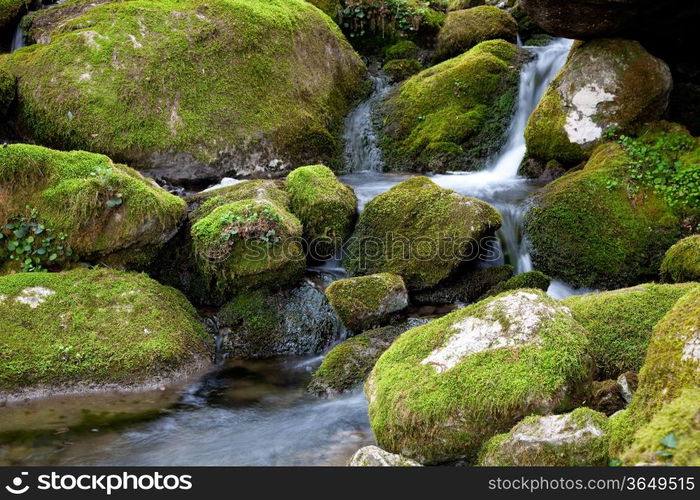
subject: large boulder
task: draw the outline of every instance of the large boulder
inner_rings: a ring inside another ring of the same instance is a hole
[[[422,463],[437,463],[474,459],[482,444],[497,433],[506,432],[521,419],[531,414],[545,414],[568,409],[579,392],[588,392],[591,376],[591,362],[587,352],[588,342],[585,330],[572,319],[570,311],[540,291],[521,290],[486,300],[459,310],[405,333],[380,357],[365,386],[372,430],[380,446],[390,452],[399,452]]]
[[[524,53],[514,45],[502,40],[491,40],[480,44],[461,55],[425,70],[407,80],[389,94],[378,106],[380,125],[380,141],[388,169],[421,171],[478,170],[489,156],[497,151],[503,142],[513,112],[518,91],[520,65]]]
[[[301,355],[318,354],[340,336],[340,323],[319,286],[305,278],[296,286],[272,293],[267,290],[243,291],[237,294],[220,309],[218,317],[224,332],[223,349],[230,357],[248,359],[265,358],[282,355]]]
[[[700,384],[700,289],[694,289],[678,300],[675,305],[657,324],[654,328],[645,361],[639,375],[639,385],[630,405],[613,423],[613,436],[611,440],[611,457],[620,457],[636,437],[635,433],[648,424],[687,389],[696,389]]]
[[[621,465],[690,466],[700,466],[700,389],[696,387],[686,389],[675,399],[666,405],[654,415],[650,422],[637,431],[630,446],[621,457]]]
[[[0,277],[0,358],[0,391],[6,395],[34,389],[65,390],[113,385],[124,386],[158,383],[208,365],[211,352],[211,340],[198,320],[196,312],[179,291],[161,285],[142,274],[83,269],[60,273],[22,273]]]
[[[341,247],[345,239],[351,232],[357,216],[357,199],[352,188],[341,183],[330,169],[322,165],[299,167],[287,176],[286,186],[289,193],[291,210],[299,219],[303,226],[303,236],[311,256],[322,259],[328,259]]]
[[[379,273],[366,276],[337,280],[328,286],[325,293],[330,303],[347,329],[356,333],[386,324],[394,314],[404,310],[408,305],[408,296],[404,280],[399,275],[388,273]]]
[[[224,176],[281,176],[292,166],[332,161],[339,153],[339,131],[348,108],[364,89],[365,67],[331,19],[305,0],[225,0],[204,4],[197,0],[179,1],[176,6],[157,1],[130,2],[90,2],[69,2],[33,15],[30,35],[41,43],[4,58],[1,65],[19,77],[19,119],[33,140],[65,149],[80,148],[109,155],[151,175],[175,182],[217,180]]]
[[[506,434],[500,434],[490,439],[484,446],[480,453],[478,464],[482,466],[511,466],[526,467],[531,466],[552,467],[603,466],[608,463],[608,420],[605,415],[587,408],[579,408],[570,413],[559,415],[535,416],[527,417]]]
[[[681,214],[695,205],[692,194],[686,196],[689,179],[700,175],[693,167],[698,150],[695,140],[682,130],[671,127],[658,133],[648,133],[638,139],[602,145],[594,153],[583,169],[571,172],[549,184],[535,196],[533,205],[526,214],[525,227],[533,248],[533,262],[538,270],[577,286],[596,288],[618,288],[656,279],[661,261],[667,249],[680,238],[681,230]],[[660,165],[663,171],[661,184],[656,178]]]
[[[669,248],[661,264],[661,276],[664,281],[671,282],[700,281],[700,235],[695,235],[683,239]]]
[[[309,391],[318,395],[333,396],[353,389],[364,382],[377,360],[399,335],[410,329],[423,324],[428,321],[414,318],[404,322],[367,331],[343,341],[326,354],[320,366],[314,373],[308,387]]]
[[[435,51],[435,59],[441,61],[458,55],[478,44],[488,40],[501,39],[513,43],[517,40],[518,26],[514,18],[506,11],[494,6],[483,5],[463,10],[449,11],[444,25],[438,34]]]
[[[390,453],[376,446],[371,445],[364,447],[357,451],[349,461],[348,466],[355,467],[399,467],[422,466],[418,462],[402,456]]]
[[[609,130],[628,132],[638,125],[650,121],[658,120],[667,108],[672,82],[670,70],[664,62],[649,54],[639,42],[619,39],[599,39],[575,45],[563,69],[550,85],[528,122],[525,132],[528,156],[543,162],[555,160],[565,165],[575,165],[588,157],[595,146],[603,140]]]
[[[646,284],[631,288],[569,297],[562,302],[570,308],[576,320],[585,327],[590,339],[590,351],[596,364],[599,377],[612,379],[627,371],[639,371],[644,361],[654,327],[676,303],[683,296],[691,290],[700,289],[700,285],[693,284],[675,285]]]
[[[107,263],[113,267],[143,266],[152,259],[155,251],[173,236],[185,214],[185,203],[130,168],[114,163],[106,156],[78,151],[62,152],[32,145],[15,144],[0,148],[0,261],[11,259],[25,269],[58,267],[74,259]]]
[[[414,177],[401,183],[370,201],[362,213],[345,254],[344,265],[352,276],[384,272],[401,275],[409,289],[419,289],[434,286],[452,274],[464,261],[477,259],[482,239],[492,236],[502,223],[501,215],[492,207],[486,203],[438,186],[426,177]]]

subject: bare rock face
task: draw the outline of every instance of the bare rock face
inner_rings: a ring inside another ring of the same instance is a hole
[[[400,455],[390,453],[376,446],[366,446],[356,452],[351,459],[348,465],[352,467],[404,467],[419,466],[422,465],[415,461]]]

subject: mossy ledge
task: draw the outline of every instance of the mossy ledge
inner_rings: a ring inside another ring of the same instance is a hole
[[[32,45],[3,58],[0,65],[19,78],[19,120],[34,140],[60,149],[81,149],[101,153],[172,182],[217,180],[224,176],[261,177],[284,175],[293,165],[334,162],[340,155],[340,131],[345,112],[365,91],[366,68],[333,21],[314,6],[302,0],[158,0],[131,0],[103,3],[80,1],[88,6],[76,8],[76,0],[35,14],[32,22],[40,25],[44,16],[52,21],[42,28],[42,44]]]
[[[61,273],[20,273],[0,278],[0,392],[10,396],[37,389],[62,392],[77,388],[124,387],[155,383],[207,365],[212,351],[211,341],[198,319],[196,312],[181,293],[171,288],[162,286],[145,275],[103,270],[80,269]]]

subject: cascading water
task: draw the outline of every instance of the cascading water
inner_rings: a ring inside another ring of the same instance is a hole
[[[22,29],[21,28],[21,21],[16,28],[12,41],[11,46],[10,52],[14,52],[19,49],[26,45],[25,37]]]

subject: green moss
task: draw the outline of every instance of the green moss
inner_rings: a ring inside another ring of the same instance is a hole
[[[304,0],[227,0],[212,2],[200,0],[128,0],[75,8],[76,1],[34,15],[34,25],[45,16],[53,21],[42,33],[52,42],[34,45],[4,58],[3,65],[19,78],[19,115],[34,140],[65,149],[84,149],[107,154],[136,168],[158,168],[175,178],[216,178],[252,163],[266,169],[270,160],[280,159],[289,164],[306,164],[321,160],[331,161],[340,150],[339,134],[346,111],[363,90],[365,67],[330,18]],[[190,169],[168,170],[168,162],[188,165]]]
[[[80,382],[92,384],[111,383],[137,383],[174,372],[195,360],[205,358],[210,352],[210,343],[194,309],[178,291],[160,285],[146,276],[101,270],[77,270],[64,273],[23,273],[0,278],[0,388],[7,390],[35,387],[39,385],[58,386]],[[35,302],[31,304],[30,297],[35,297]]]
[[[587,353],[588,341],[583,328],[574,321],[558,303],[540,291],[528,290],[486,300],[459,310],[402,334],[379,359],[365,387],[368,398],[371,427],[379,445],[389,451],[402,450],[404,454],[425,463],[434,463],[463,459],[473,459],[483,443],[495,434],[507,431],[522,418],[533,413],[546,413],[567,408],[571,404],[563,387],[585,389],[590,378],[590,363]],[[533,343],[521,343],[460,356],[457,364],[446,370],[436,369],[436,363],[422,363],[434,350],[442,348],[455,334],[459,335],[464,321],[470,318],[499,323],[504,330],[514,327],[513,334],[519,331],[525,318],[518,317],[526,311],[537,316],[535,328],[540,341]],[[508,306],[512,301],[518,302],[512,307]]]
[[[312,4],[316,6],[326,14],[332,18],[335,18],[341,8],[340,1],[338,0],[307,0]]]
[[[661,276],[664,281],[671,282],[700,281],[700,235],[695,235],[681,240],[670,248],[667,252],[661,264]]]
[[[412,40],[401,40],[385,49],[384,52],[385,59],[389,60],[406,59],[415,59],[419,55],[420,49]]]
[[[216,207],[192,225],[191,230],[193,252],[200,271],[211,282],[211,287],[220,292],[238,290],[269,285],[283,285],[299,278],[305,267],[305,258],[301,243],[302,227],[298,219],[278,203],[262,196],[257,198],[245,199],[224,204]]]
[[[448,5],[448,11],[454,11],[473,8],[485,4],[485,0],[449,0]]]
[[[0,149],[0,187],[5,195],[0,198],[0,219],[2,223],[17,215],[29,216],[27,211],[36,210],[40,221],[54,236],[65,232],[67,244],[79,258],[98,260],[116,252],[129,251],[131,255],[125,254],[123,260],[125,264],[132,258],[138,260],[140,249],[161,244],[169,237],[185,214],[185,203],[126,166],[115,164],[106,156],[78,151],[62,152],[32,145],[14,144]]]
[[[477,463],[484,466],[529,466],[554,467],[597,466],[607,465],[608,459],[609,427],[608,418],[603,414],[588,408],[578,408],[569,414],[552,416],[529,416],[519,423],[508,434],[500,434],[490,439],[480,451]],[[556,433],[563,435],[561,440],[551,434],[551,422],[557,420]]]
[[[0,0],[0,28],[9,29],[9,25],[15,20],[26,7],[29,2],[26,0]]]
[[[411,297],[412,302],[418,304],[438,304],[471,303],[479,300],[488,291],[499,284],[512,278],[514,270],[511,265],[505,265],[473,270],[463,272],[435,287],[413,293]]]
[[[425,177],[414,177],[401,183],[370,201],[360,216],[356,229],[345,252],[344,265],[350,274],[354,276],[381,272],[390,272],[402,276],[408,288],[419,289],[434,286],[452,274],[463,261],[477,259],[475,249],[481,238],[492,235],[500,227],[502,220],[499,213],[491,206],[478,200],[464,197],[450,190],[441,188]]]
[[[598,377],[602,379],[615,378],[627,371],[639,371],[643,364],[654,327],[683,295],[698,288],[697,284],[675,285],[664,285],[648,284],[626,289],[569,297],[562,302],[571,309],[576,320],[584,326],[589,334],[591,353],[598,369]]]
[[[13,75],[0,67],[0,116],[6,115],[15,99],[16,93],[16,80]]]
[[[290,202],[288,194],[282,181],[261,179],[245,181],[229,186],[188,196],[186,199],[188,206],[192,208],[189,218],[193,223],[210,213],[215,209],[223,205],[249,199],[263,198],[268,199],[281,206],[288,207]]]
[[[507,291],[525,288],[538,289],[546,292],[550,285],[551,281],[549,277],[538,271],[531,271],[523,273],[497,284],[481,297],[482,299],[500,294]]]
[[[436,60],[444,60],[457,55],[484,41],[496,39],[501,39],[511,42],[515,42],[517,37],[518,29],[517,23],[509,13],[495,6],[479,6],[469,9],[449,12],[444,25],[438,35],[435,53]]]
[[[415,74],[420,72],[423,68],[422,64],[416,59],[393,59],[384,64],[383,71],[391,77],[393,81],[401,81]]]
[[[511,118],[518,89],[520,52],[513,44],[500,40],[494,40],[481,43],[464,54],[423,71],[407,80],[388,95],[378,108],[381,124],[380,141],[388,168],[402,170],[424,170],[429,168],[431,158],[430,149],[433,145],[450,143],[462,148],[462,154],[452,159],[446,167],[453,170],[479,169],[487,157],[496,151],[501,144]]]
[[[643,427],[636,433],[630,446],[622,456],[622,464],[627,465],[636,465],[640,463],[659,465],[688,466],[700,466],[700,389],[693,387],[685,390],[675,399],[666,405],[657,412],[648,424]]]
[[[350,233],[357,216],[357,199],[352,188],[342,184],[335,176],[331,170],[322,165],[299,167],[291,172],[287,178],[286,185],[289,192],[291,210],[298,217],[302,224],[304,238],[314,256],[329,258],[342,246],[343,242]]]
[[[665,252],[679,238],[681,222],[676,212],[648,187],[629,184],[629,158],[617,144],[607,144],[599,147],[583,169],[569,173],[549,184],[536,196],[534,206],[526,213],[525,226],[533,247],[533,260],[536,268],[554,277],[560,278],[573,285],[600,288],[615,288],[652,280],[657,276],[659,266]]]
[[[382,273],[366,276],[337,280],[330,284],[326,290],[326,296],[344,325],[351,331],[358,332],[374,326],[379,326],[388,319],[391,314],[404,309],[407,305],[407,296],[406,287],[401,276],[388,273]]]

